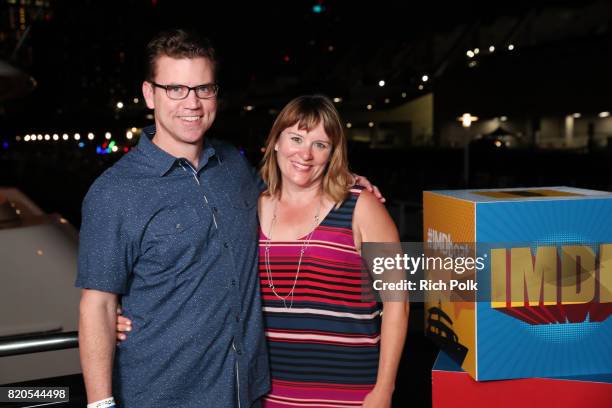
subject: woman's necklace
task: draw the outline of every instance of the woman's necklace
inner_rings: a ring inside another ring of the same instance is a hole
[[[275,201],[272,218],[267,236],[268,237],[264,249],[264,260],[268,281],[268,285],[276,297],[283,301],[283,304],[286,309],[291,309],[293,305],[294,292],[297,282],[304,253],[310,242],[312,236],[319,222],[320,212],[322,204],[322,199],[321,199],[316,213],[311,231],[303,242],[298,260],[296,273],[292,287],[289,293],[284,297],[278,294],[275,287],[271,271],[269,255],[273,228],[275,224],[277,216],[277,207],[278,201]],[[287,307],[287,299],[290,299],[289,307]]]

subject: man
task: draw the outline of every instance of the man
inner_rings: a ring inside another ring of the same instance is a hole
[[[142,87],[147,106],[154,110],[155,126],[143,130],[138,146],[97,179],[84,199],[77,286],[82,288],[79,335],[81,362],[89,403],[99,402],[98,406],[111,406],[113,395],[120,407],[249,407],[270,388],[257,273],[257,225],[256,206],[259,190],[247,163],[234,148],[204,138],[216,115],[215,52],[208,42],[180,29],[159,34],[147,47],[149,73]],[[115,347],[116,310],[119,296],[125,316],[133,321],[134,329],[126,341]]]

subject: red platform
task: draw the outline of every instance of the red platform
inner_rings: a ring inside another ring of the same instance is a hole
[[[552,407],[557,408],[607,408],[612,407],[612,374],[574,377],[554,378],[540,378],[501,380],[478,382],[473,379],[465,372],[448,356],[444,352],[440,352],[432,370],[432,402],[433,408],[544,408]]]

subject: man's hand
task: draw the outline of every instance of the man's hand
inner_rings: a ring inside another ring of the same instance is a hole
[[[386,199],[382,195],[378,188],[369,181],[366,177],[352,173],[354,180],[353,184],[357,184],[363,187],[370,192],[374,194],[377,199],[382,203],[386,203]]]

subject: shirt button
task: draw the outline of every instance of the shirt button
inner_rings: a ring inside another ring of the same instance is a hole
[[[227,248],[229,247],[229,244],[226,242],[224,242],[223,245],[226,249]]]
[[[242,350],[239,348],[237,348],[236,351],[237,354],[240,355],[242,354]]]
[[[215,205],[213,208],[213,212],[218,213],[218,209]]]
[[[236,280],[234,279],[231,280],[231,285],[234,286],[236,286]]]
[[[240,315],[238,314],[235,316],[236,322],[240,322]]]

